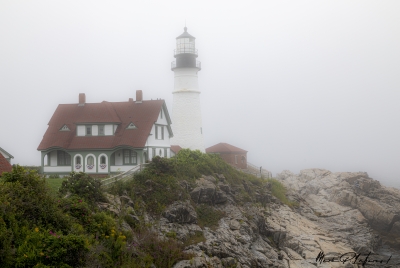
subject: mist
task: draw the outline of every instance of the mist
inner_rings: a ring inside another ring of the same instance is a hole
[[[78,103],[78,93],[85,93],[87,102],[116,101],[128,101],[138,89],[143,90],[144,99],[164,98],[171,114],[172,107],[173,73],[170,68],[176,37],[181,34],[186,23],[189,33],[195,37],[202,69],[199,73],[204,138],[206,147],[225,142],[248,151],[248,161],[271,171],[274,175],[286,169],[295,173],[308,168],[323,168],[334,172],[364,171],[383,184],[400,188],[400,107],[400,33],[400,2],[393,1],[190,1],[9,1],[1,0],[0,5],[0,146],[14,156],[11,164],[40,165],[40,153],[36,150],[47,128],[47,124],[59,103]]]

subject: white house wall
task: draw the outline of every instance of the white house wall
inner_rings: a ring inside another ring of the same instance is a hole
[[[69,166],[60,166],[56,167],[52,166],[45,166],[44,168],[44,172],[60,172],[58,173],[65,172],[71,172],[71,167]]]
[[[119,150],[115,152],[115,164],[116,166],[120,166],[123,165],[123,151],[121,150]]]
[[[161,119],[161,111],[159,114],[158,118],[156,122],[156,124],[164,125],[168,125],[168,123],[166,119],[165,110],[163,110],[162,115],[163,115]]]
[[[50,166],[57,166],[57,151],[52,151],[48,154],[50,157]]]
[[[150,146],[155,147],[153,146],[164,147],[170,147],[170,139],[168,129],[166,125],[162,127],[164,127],[164,138],[163,140],[159,139],[156,139],[155,125],[153,125],[149,136],[147,141],[146,146]]]

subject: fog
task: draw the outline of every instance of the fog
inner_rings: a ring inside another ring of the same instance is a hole
[[[144,99],[164,98],[171,114],[172,108],[173,73],[170,68],[176,37],[182,33],[185,22],[189,33],[195,37],[202,69],[199,73],[204,138],[206,147],[225,142],[247,150],[249,162],[270,170],[274,175],[286,169],[296,173],[305,168],[322,168],[334,171],[364,171],[385,185],[400,187],[400,29],[400,1],[140,1],[30,1],[0,0],[0,146],[14,156],[13,164],[40,165],[40,153],[36,150],[47,128],[47,124],[59,103],[78,103],[78,93],[86,93],[86,102],[127,101],[139,89],[143,90]]]

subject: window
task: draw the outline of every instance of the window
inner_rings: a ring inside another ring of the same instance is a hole
[[[156,132],[155,130],[156,134],[156,139],[163,140],[164,140],[164,126],[156,125],[155,128]]]
[[[160,116],[161,119],[163,119],[163,109],[161,109]]]
[[[100,159],[100,164],[104,164],[102,165],[106,164],[106,157],[105,156],[101,156]]]
[[[93,156],[89,156],[87,159],[87,165],[92,166],[94,165],[94,160]]]
[[[235,164],[239,163],[238,162],[237,159],[237,155],[235,155]]]
[[[162,155],[162,150],[160,148],[159,153],[160,158]]]
[[[86,135],[92,135],[92,127],[93,126],[90,125],[86,126]]]
[[[76,164],[81,164],[81,158],[82,157],[78,156],[76,158]]]
[[[67,125],[65,125],[59,130],[62,131],[70,131],[70,130]]]
[[[137,153],[135,151],[131,150],[123,150],[124,160],[124,164],[128,165],[131,164],[137,164]]]
[[[243,155],[242,157],[242,164],[245,164],[246,160],[246,159]]]
[[[71,164],[71,158],[69,154],[63,151],[57,151],[57,165],[60,166],[70,166]]]
[[[98,135],[105,135],[104,132],[104,125],[98,125]]]

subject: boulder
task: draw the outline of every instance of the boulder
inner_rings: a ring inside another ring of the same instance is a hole
[[[176,201],[167,208],[162,214],[162,216],[166,218],[169,222],[173,222],[182,224],[189,223],[195,223],[197,220],[197,214],[193,207],[191,206],[189,202]]]

